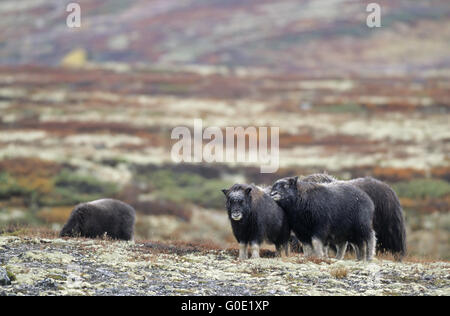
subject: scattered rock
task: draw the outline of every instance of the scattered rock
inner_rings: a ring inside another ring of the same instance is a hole
[[[238,254],[232,249],[213,249],[193,243],[188,245],[178,242],[167,244],[152,242],[134,244],[101,240],[91,240],[87,241],[75,239],[65,242],[49,239],[42,243],[23,238],[8,244],[10,249],[1,250],[5,268],[0,269],[0,274],[4,278],[13,275],[16,280],[9,278],[11,285],[2,287],[0,291],[0,295],[167,295],[403,295],[450,295],[450,264],[446,262],[399,262],[377,259],[370,263],[363,263],[352,260],[342,260],[328,259],[325,263],[295,255],[285,258],[273,258],[268,251],[263,251],[260,259],[241,261],[236,260]],[[5,241],[0,235],[0,244]]]
[[[0,267],[0,286],[11,285],[11,281],[5,268]]]
[[[58,286],[54,280],[50,278],[46,278],[46,279],[39,281],[36,283],[36,287],[42,288],[44,290],[54,290],[58,288]]]

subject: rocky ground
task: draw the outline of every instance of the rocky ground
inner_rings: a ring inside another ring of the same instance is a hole
[[[282,258],[273,258],[272,251],[264,250],[260,260],[237,261],[237,249],[218,249],[211,245],[176,242],[169,244],[157,242],[120,242],[104,240],[70,239],[49,239],[28,237],[0,236],[0,278],[4,279],[0,286],[0,295],[450,295],[450,263],[419,261],[399,263],[379,258],[370,263],[362,263],[351,260],[337,261],[333,259],[306,259],[298,255]]]

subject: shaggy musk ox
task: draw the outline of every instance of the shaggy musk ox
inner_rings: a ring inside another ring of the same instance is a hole
[[[222,190],[226,197],[226,206],[234,235],[240,246],[239,259],[247,259],[247,246],[251,245],[252,258],[258,258],[260,245],[266,240],[276,245],[277,254],[280,256],[283,248],[287,256],[289,253],[288,241],[290,236],[290,230],[286,216],[282,209],[277,205],[263,189],[253,185],[239,184],[235,184],[229,189]]]
[[[374,204],[374,210],[373,227],[375,231],[377,239],[377,252],[389,252],[393,254],[397,260],[401,260],[406,253],[406,236],[404,215],[398,198],[393,189],[383,182],[370,177],[352,179],[344,182],[356,186],[366,193],[371,199]],[[302,181],[321,183],[328,183],[340,181],[327,174],[313,174],[303,178]]]
[[[310,254],[311,249],[317,257],[324,257],[324,246],[331,244],[335,245],[337,249],[337,258],[342,260],[348,243],[354,244],[358,260],[371,260],[374,254],[376,240],[372,225],[374,206],[367,194],[351,185],[345,183],[337,182],[326,184],[321,184],[299,181],[297,177],[288,177],[276,181],[272,187],[271,196],[283,209],[287,214],[289,223],[297,238],[302,242],[306,254]]]
[[[135,217],[135,210],[129,205],[120,201],[112,199],[102,199],[77,205],[72,212],[67,222],[64,226],[60,233],[60,237],[81,237],[94,238],[106,235],[114,239],[129,240],[133,240]]]

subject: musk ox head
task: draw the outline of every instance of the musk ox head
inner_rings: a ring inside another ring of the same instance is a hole
[[[252,186],[238,184],[234,184],[230,189],[223,189],[222,191],[226,197],[226,206],[230,220],[235,222],[244,221],[249,217],[252,207],[252,198],[251,196]]]
[[[63,227],[60,233],[60,237],[77,237],[81,235],[81,231],[79,219],[75,216],[72,215],[69,219],[68,221]]]
[[[271,198],[277,202],[281,206],[294,202],[294,201],[298,194],[298,186],[297,188],[298,177],[287,177],[276,181],[272,186],[270,194]]]

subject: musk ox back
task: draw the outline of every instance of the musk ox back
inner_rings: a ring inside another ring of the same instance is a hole
[[[129,205],[120,201],[112,199],[101,199],[77,205],[72,212],[67,222],[64,226],[60,233],[60,237],[79,237],[96,238],[106,235],[110,238],[124,240],[133,240],[135,219],[135,210]]]
[[[290,225],[297,237],[302,243],[305,249],[312,249],[315,255],[320,257],[324,256],[324,246],[331,244],[337,246],[337,258],[343,258],[348,242],[354,245],[357,252],[358,259],[371,260],[375,249],[375,235],[372,225],[374,207],[372,201],[363,191],[345,183],[335,182],[328,184],[321,184],[299,181],[297,176],[276,181],[272,187],[271,196],[287,213]]]
[[[226,206],[234,235],[240,245],[239,259],[247,259],[247,248],[250,244],[252,252],[252,258],[259,258],[259,248],[263,241],[267,241],[276,245],[277,254],[280,255],[283,248],[287,256],[289,251],[288,244],[290,230],[286,216],[284,212],[270,197],[263,189],[253,185],[239,184],[235,184],[229,189],[222,190],[226,197]]]
[[[357,187],[366,193],[372,200],[375,208],[374,213],[373,226],[376,233],[377,241],[377,252],[391,252],[398,261],[406,254],[406,235],[404,215],[400,202],[394,190],[385,183],[376,179],[370,177],[367,177],[344,181]],[[327,183],[339,181],[331,176],[326,174],[313,174],[302,178],[302,181],[321,183]]]

